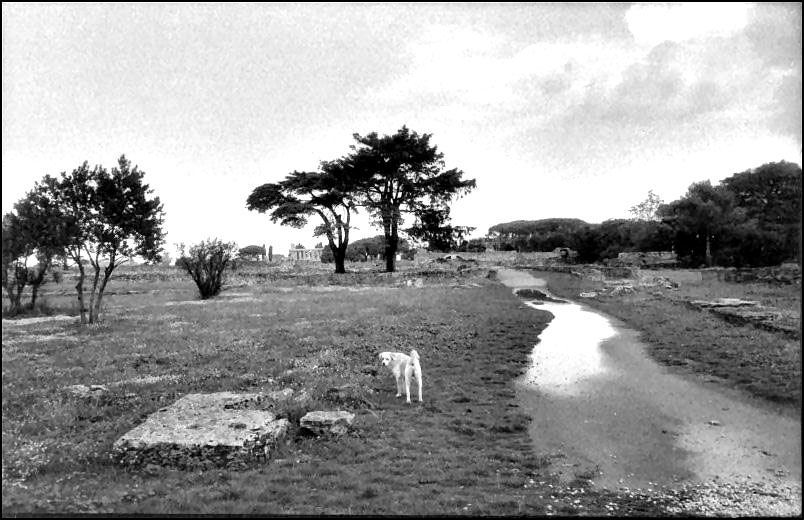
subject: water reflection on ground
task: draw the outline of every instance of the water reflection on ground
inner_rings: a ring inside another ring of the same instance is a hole
[[[527,382],[546,392],[570,395],[575,393],[578,384],[590,377],[606,374],[607,369],[600,346],[601,342],[615,335],[615,330],[607,319],[600,315],[586,310],[576,303],[543,303],[525,302],[531,307],[552,313],[554,318],[540,336],[540,341],[530,356],[532,363],[525,376]]]

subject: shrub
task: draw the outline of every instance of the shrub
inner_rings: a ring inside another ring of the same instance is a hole
[[[188,272],[198,287],[202,299],[207,299],[216,296],[220,291],[224,282],[224,271],[234,255],[236,247],[236,243],[225,243],[217,239],[209,239],[191,247],[188,255],[185,256],[183,243],[180,247],[182,255],[177,264]]]

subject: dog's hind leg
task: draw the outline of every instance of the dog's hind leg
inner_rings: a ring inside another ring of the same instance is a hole
[[[409,405],[411,403],[410,396],[410,377],[411,375],[409,371],[405,371],[405,383],[406,401]]]
[[[421,370],[419,366],[415,367],[415,372],[418,390],[418,394],[419,402],[423,402],[422,395],[422,377]]]

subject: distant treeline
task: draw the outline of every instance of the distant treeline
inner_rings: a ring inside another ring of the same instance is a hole
[[[377,258],[384,259],[385,251],[385,239],[384,235],[378,235],[374,237],[357,240],[348,244],[346,251],[346,260],[353,262],[376,260]],[[411,254],[411,248],[406,240],[401,239],[398,245],[397,252],[404,258],[409,258]],[[326,247],[322,250],[321,261],[324,263],[330,263],[334,262],[334,257],[330,248]]]
[[[559,218],[530,221],[521,220],[492,226],[486,239],[470,241],[463,246],[469,249],[492,248],[499,250],[536,251],[551,251],[558,247],[570,247],[578,252],[578,261],[595,262],[617,257],[619,252],[675,251],[680,264],[686,266],[716,265],[737,267],[775,265],[787,260],[801,261],[801,168],[795,164],[783,161],[768,164],[730,176],[714,186],[708,181],[691,184],[685,196],[665,205],[651,194],[646,202],[632,208],[634,219],[611,219],[595,225],[577,219]]]

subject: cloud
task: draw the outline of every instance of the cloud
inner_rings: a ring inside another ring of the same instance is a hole
[[[755,6],[750,12],[750,22],[744,31],[756,52],[768,66],[789,69],[801,69],[802,35],[802,12],[800,3],[778,4],[766,4],[762,3]]]
[[[638,4],[633,6],[626,12],[625,17],[629,30],[637,43],[652,46],[665,41],[679,42],[692,39],[719,36],[728,36],[736,33],[745,27],[748,21],[750,5],[738,3],[702,3],[666,4]]]
[[[801,146],[802,140],[802,78],[800,73],[786,75],[774,95],[775,106],[777,107],[770,117],[769,122],[771,129],[783,136],[791,137],[797,143]]]

